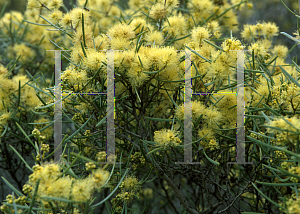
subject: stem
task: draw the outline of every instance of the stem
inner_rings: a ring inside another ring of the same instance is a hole
[[[172,189],[174,192],[176,196],[179,200],[182,205],[183,203],[184,208],[186,209],[188,213],[193,214],[199,214],[199,212],[189,206],[187,201],[184,196],[179,190],[178,188],[173,182],[165,173],[157,163],[154,158],[152,155],[152,157],[153,161],[156,166],[158,169],[160,174],[163,178],[168,184]]]

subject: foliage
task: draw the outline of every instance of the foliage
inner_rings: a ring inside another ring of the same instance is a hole
[[[281,32],[295,41],[295,46],[290,50],[282,45],[274,45],[272,40],[280,34],[276,23],[260,22],[254,25],[245,24],[239,31],[236,12],[249,10],[253,7],[249,1],[201,0],[160,0],[156,1],[128,0],[129,9],[123,9],[115,0],[72,1],[70,10],[59,0],[29,0],[25,14],[13,12],[1,14],[0,25],[0,42],[2,50],[0,70],[0,153],[4,169],[13,171],[23,166],[26,184],[15,177],[18,188],[3,180],[14,191],[7,196],[1,207],[3,213],[232,213],[251,212],[262,213],[299,213],[298,186],[300,177],[299,162],[299,142],[300,68],[294,60],[292,66],[285,61],[288,54],[298,44],[299,31],[292,36]],[[64,139],[60,144],[64,150],[59,163],[53,162],[54,150],[53,136],[54,94],[53,55],[45,50],[51,49],[70,50],[62,53],[63,63],[62,75]],[[107,92],[107,53],[108,49],[114,49],[115,95],[115,130],[116,164],[104,163],[108,158],[106,154],[106,95],[78,93]],[[245,53],[245,162],[255,162],[251,165],[227,164],[236,161],[237,65],[237,50],[250,50]],[[192,95],[192,159],[196,164],[177,164],[185,158],[184,143],[184,110],[185,50],[192,50],[192,90],[203,95]],[[15,153],[19,158],[15,164],[11,158]],[[238,33],[244,40],[239,40],[232,35]],[[295,14],[298,24],[300,15]]]

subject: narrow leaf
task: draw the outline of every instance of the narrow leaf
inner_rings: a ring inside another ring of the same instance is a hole
[[[10,145],[9,145],[11,148],[18,156],[24,163],[27,168],[33,172],[32,168],[28,165],[21,155]]]

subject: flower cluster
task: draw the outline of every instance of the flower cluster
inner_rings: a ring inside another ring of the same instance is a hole
[[[157,146],[163,147],[165,149],[169,147],[173,147],[178,145],[182,142],[181,141],[178,137],[175,136],[179,133],[174,131],[173,131],[169,129],[162,129],[162,130],[154,132],[154,142],[155,142]]]

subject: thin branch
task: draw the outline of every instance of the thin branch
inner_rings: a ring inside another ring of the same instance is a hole
[[[159,171],[160,174],[163,178],[173,190],[176,196],[187,211],[188,213],[193,214],[199,214],[199,212],[189,206],[187,201],[184,196],[179,190],[178,188],[173,182],[165,173],[157,163],[152,155],[152,159],[156,166]]]

